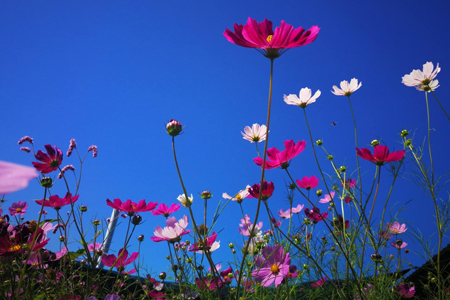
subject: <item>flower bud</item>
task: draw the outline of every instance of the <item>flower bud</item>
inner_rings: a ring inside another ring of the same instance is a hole
[[[339,169],[340,172],[343,173],[346,171],[346,167],[345,166],[341,166]]]
[[[40,182],[40,185],[43,187],[47,188],[51,188],[53,184],[53,182],[51,178],[49,177],[43,177]]]
[[[328,155],[327,158],[327,159],[331,161],[331,159],[332,161],[334,157],[332,155]]]
[[[190,264],[191,262],[192,264],[193,259],[189,257],[186,259],[186,262]]]
[[[211,192],[209,191],[203,191],[200,196],[202,196],[200,197],[206,200],[210,199],[212,196]]]
[[[94,220],[93,223],[93,225],[97,226],[100,225],[100,220]]]
[[[97,249],[99,250],[96,250],[96,252],[98,256],[102,256],[103,255],[103,251],[101,249]]]
[[[371,143],[372,146],[374,147],[380,145],[379,141],[377,140],[373,140]]]
[[[405,146],[408,147],[412,144],[412,140],[410,139],[409,139],[405,141]]]
[[[309,269],[309,265],[305,264],[303,265],[303,269]]]
[[[317,140],[316,143],[317,146],[321,146],[323,143],[323,141],[321,140]]]
[[[336,247],[335,246],[331,246],[330,249],[331,251],[335,251],[336,249]]]
[[[144,239],[144,235],[139,235],[137,239],[138,239],[139,242],[142,242]]]
[[[170,260],[170,256],[169,255],[165,257],[167,258],[165,259]]]
[[[408,251],[410,250],[406,249],[403,251],[407,254],[410,252]]]
[[[208,231],[208,229],[206,225],[205,224],[201,224],[198,228],[199,234],[202,235],[207,235]]]
[[[185,244],[189,246],[190,245],[190,241],[188,239],[187,241],[186,239]]]
[[[132,224],[137,225],[139,225],[142,220],[142,217],[139,215],[134,215],[132,218]]]
[[[335,207],[335,203],[334,202],[330,202],[329,206],[330,204],[330,207]]]
[[[394,259],[394,255],[392,254],[390,254],[389,257],[390,259]]]
[[[164,272],[162,272],[158,275],[159,279],[164,280],[166,277],[166,273]]]
[[[406,130],[402,130],[401,133],[401,137],[404,138],[410,133]]]
[[[179,122],[173,119],[166,124],[166,128],[167,134],[173,137],[178,136],[182,130],[182,124]]]
[[[87,206],[83,205],[80,207],[80,211],[82,212],[86,212],[87,210]]]
[[[66,239],[65,238],[62,234],[59,238],[59,241],[62,242]]]
[[[232,253],[235,254],[236,254],[236,250],[234,249],[232,249]]]
[[[371,257],[372,261],[377,262],[375,263],[379,262],[378,263],[382,261],[382,256],[380,254],[376,253],[374,254],[372,254]]]
[[[319,189],[316,191],[316,194],[319,198],[322,194],[322,191],[323,190]]]
[[[399,246],[401,246],[403,243],[402,239],[398,239],[394,242]]]
[[[234,244],[232,243],[231,243],[227,246],[231,249],[235,248],[234,247]]]

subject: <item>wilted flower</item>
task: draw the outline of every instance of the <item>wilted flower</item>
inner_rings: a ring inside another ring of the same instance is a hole
[[[312,97],[311,94],[312,94],[311,89],[310,89],[306,87],[301,89],[298,97],[294,94],[289,94],[288,96],[284,95],[284,102],[290,105],[296,105],[300,107],[304,108],[310,104],[314,103],[319,96],[321,95],[321,91],[317,90],[315,94]]]
[[[177,200],[185,207],[189,207],[193,202],[193,196],[192,193],[190,198],[189,196],[186,200],[186,195],[184,194],[177,196]]]
[[[53,147],[48,144],[44,146],[47,150],[47,154],[39,150],[35,156],[38,161],[42,161],[44,163],[35,162],[31,162],[38,172],[39,171],[44,174],[49,173],[57,169],[61,164],[63,159],[63,155],[61,150],[55,146]]]
[[[274,147],[268,150],[267,151],[267,158],[268,158],[265,162],[265,169],[271,169],[279,167],[286,169],[289,165],[291,160],[298,155],[304,150],[306,143],[305,141],[300,141],[296,143],[292,140],[287,140],[284,142],[285,146],[285,150],[281,151]],[[253,159],[255,163],[259,166],[263,166],[263,160],[260,156]]]
[[[291,261],[289,256],[289,252],[285,253],[283,248],[279,245],[275,245],[274,247],[266,246],[262,251],[262,256],[256,256],[255,269],[252,273],[253,276],[256,281],[261,282],[261,285],[267,287],[271,285],[275,282],[276,288],[283,280],[283,279],[289,276],[289,269]]]
[[[30,180],[37,177],[38,175],[34,169],[30,167],[20,165],[8,162],[0,161],[0,195],[7,194],[27,187]]]
[[[423,65],[423,71],[416,69],[402,77],[402,83],[410,87],[416,87],[416,90],[429,92],[433,91],[439,87],[439,81],[434,79],[441,70],[438,63],[435,70],[432,62],[428,62]]]
[[[338,95],[349,96],[355,91],[359,89],[362,85],[361,81],[358,85],[358,81],[356,78],[352,78],[354,79],[351,79],[350,84],[349,82],[345,80],[340,83],[340,90],[337,86],[333,86],[334,91],[330,91],[335,95]]]
[[[265,140],[266,138],[267,133],[267,129],[266,125],[260,125],[256,123],[254,124],[253,124],[251,128],[247,125],[244,129],[244,132],[241,132],[242,136],[243,134],[243,139],[250,141],[251,143],[256,142],[261,142]]]

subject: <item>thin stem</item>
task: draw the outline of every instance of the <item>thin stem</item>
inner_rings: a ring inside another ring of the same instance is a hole
[[[356,149],[358,147],[357,134],[356,120],[355,118],[354,109],[353,111],[351,100],[349,95],[348,98],[351,110],[354,125],[355,137],[355,145]],[[362,179],[360,171],[359,160],[359,158],[357,154],[356,153],[356,158],[358,174],[359,186],[360,194],[360,198],[362,202]]]
[[[449,121],[450,121],[450,117],[449,116],[441,104],[436,96],[432,90],[431,92],[432,94],[440,107],[446,116]]]

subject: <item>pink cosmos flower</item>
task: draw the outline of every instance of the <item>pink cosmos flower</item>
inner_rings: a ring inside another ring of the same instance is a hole
[[[28,203],[21,201],[16,202],[18,203],[13,203],[9,209],[8,209],[11,216],[22,215],[24,215],[26,212],[28,205]]]
[[[328,194],[324,195],[324,198],[322,198],[318,201],[321,203],[327,203],[331,202],[335,195],[335,192],[334,191],[330,191],[330,194]]]
[[[58,210],[62,207],[69,204],[74,203],[78,200],[79,196],[80,195],[73,196],[69,193],[67,193],[65,197],[61,198],[57,195],[53,195],[49,197],[49,199],[36,200],[35,202],[40,205],[44,205],[46,207],[52,207],[56,210]]]
[[[399,294],[402,298],[410,298],[414,297],[415,293],[415,288],[416,287],[403,284],[399,284],[397,288],[396,289]]]
[[[313,97],[312,94],[311,89],[310,89],[306,87],[300,90],[299,97],[297,97],[297,95],[293,94],[287,95],[289,96],[284,95],[284,102],[287,104],[292,105],[296,105],[300,107],[304,108],[310,104],[314,103],[321,94],[321,90],[317,90]]]
[[[272,196],[274,190],[274,186],[273,182],[266,183],[268,182],[264,181],[263,182],[261,192],[261,200],[265,200],[264,201],[268,199]],[[250,188],[248,189],[248,193],[249,192],[251,196],[258,199],[260,191],[260,184],[255,184]]]
[[[255,264],[256,268],[252,273],[254,280],[261,282],[261,285],[267,287],[271,285],[275,282],[276,288],[283,280],[283,279],[289,276],[289,269],[291,261],[289,256],[289,252],[285,254],[283,247],[279,245],[273,246],[275,247],[267,246],[262,250],[262,256],[256,256],[256,260]]]
[[[352,78],[354,79],[351,79],[350,84],[349,82],[345,80],[340,82],[340,90],[337,86],[333,86],[333,90],[335,91],[330,91],[335,95],[350,96],[353,92],[359,89],[362,85],[361,81],[358,85],[358,81],[356,78]]]
[[[217,236],[217,235],[214,231],[213,234],[211,236],[207,237],[206,238],[206,247],[208,248],[209,252],[213,252],[219,248],[220,248],[220,241],[216,242]],[[204,247],[203,242],[198,242],[193,245],[192,246],[189,251],[194,251],[198,253],[204,253],[203,249]]]
[[[128,251],[125,249],[120,249],[117,258],[114,254],[103,256],[102,259],[102,263],[106,266],[111,267],[115,267],[120,270],[122,271],[125,266],[130,264],[135,261],[139,254],[138,252],[133,252],[129,258],[128,257]]]
[[[356,180],[354,179],[348,178],[347,180],[346,178],[345,184],[342,184],[341,182],[341,186],[348,188],[352,188],[356,187]]]
[[[35,154],[35,158],[40,161],[44,163],[35,162],[31,162],[38,172],[39,171],[44,174],[49,173],[58,169],[61,164],[63,159],[63,155],[61,150],[55,146],[53,147],[49,144],[43,146],[47,149],[47,154],[40,150]]]
[[[400,239],[396,240],[395,242],[391,242],[391,245],[396,248],[399,249],[405,248],[408,244],[405,242],[404,242]]]
[[[88,245],[88,250],[89,252],[93,252],[97,250],[101,249],[102,245],[101,243],[90,243],[92,244]]]
[[[245,189],[240,191],[233,197],[226,193],[223,193],[222,197],[225,199],[230,199],[239,203],[240,203],[246,198],[252,198],[254,197],[250,195],[249,190],[251,188],[248,184]]]
[[[56,261],[60,259],[65,255],[66,255],[68,251],[67,247],[63,247],[60,252],[56,252],[55,254],[55,258],[53,259],[49,259],[52,261]]]
[[[308,177],[306,176],[301,179],[303,180],[296,180],[297,185],[301,188],[308,190],[309,190],[318,186],[319,179],[317,178],[313,175],[314,176]]]
[[[133,202],[129,199],[126,201],[122,203],[121,199],[116,198],[112,203],[108,198],[107,201],[107,205],[116,209],[120,211],[125,212],[130,216],[134,215],[135,213],[149,211],[155,209],[158,204],[157,202],[153,203],[153,202],[146,203],[144,199],[142,200],[138,203]]]
[[[166,204],[162,203],[161,203],[158,208],[152,211],[152,214],[156,216],[157,215],[164,215],[165,217],[169,217],[169,215],[179,210],[181,205],[173,203],[170,207],[170,209]]]
[[[255,48],[265,56],[271,59],[277,58],[288,49],[303,46],[311,43],[316,39],[320,29],[318,26],[313,26],[306,31],[301,27],[294,29],[292,25],[287,24],[283,21],[281,21],[281,25],[273,30],[272,22],[266,19],[260,23],[249,17],[246,25],[242,25],[234,24],[234,32],[228,29],[225,30],[224,35],[227,40],[234,44],[244,47],[251,48]]]
[[[388,147],[383,145],[378,145],[374,147],[374,154],[371,153],[369,149],[365,148],[360,149],[356,148],[357,152],[357,155],[364,159],[372,162],[379,166],[381,166],[388,162],[398,161],[404,158],[406,152],[403,150],[397,151],[390,153]]]
[[[155,242],[167,241],[172,243],[177,242],[181,240],[181,236],[187,234],[192,230],[186,230],[189,220],[185,214],[182,219],[177,222],[176,217],[170,217],[166,219],[166,226],[163,230],[160,226],[157,226],[154,232],[155,237],[150,238]]]
[[[254,124],[253,124],[251,128],[247,125],[244,129],[244,132],[241,132],[242,136],[243,134],[243,139],[250,141],[252,143],[256,142],[255,143],[264,141],[266,139],[267,131],[267,127],[264,125],[260,125],[256,123]]]
[[[406,232],[407,228],[406,229],[406,224],[401,224],[400,226],[399,222],[395,221],[392,225],[389,223],[387,223],[386,228],[391,234],[401,234],[405,232]]]
[[[300,205],[300,204],[296,206],[298,207],[293,207],[291,211],[291,209],[289,209],[285,211],[281,209],[278,212],[278,213],[281,218],[288,219],[294,214],[292,213],[298,213],[303,209],[304,205]]]
[[[345,204],[346,203],[350,203],[352,201],[352,197],[348,196],[347,195],[344,199]]]
[[[280,151],[274,147],[268,150],[267,151],[267,156],[268,160],[266,160],[265,165],[265,169],[271,169],[279,167],[285,169],[289,166],[290,162],[294,157],[298,155],[304,150],[306,143],[305,141],[298,142],[296,143],[292,140],[287,140],[284,142],[285,146],[285,150]],[[262,166],[263,162],[263,158],[257,157],[253,160],[258,166]]]
[[[323,285],[328,278],[326,277],[325,277],[321,279],[316,282],[311,284],[312,287],[319,287]]]
[[[417,90],[422,91],[426,91],[428,92],[433,91],[439,87],[439,81],[434,79],[441,70],[438,63],[435,70],[432,62],[428,62],[423,65],[423,71],[417,69],[412,71],[411,73],[406,75],[402,77],[402,83],[410,87],[416,87]]]
[[[10,193],[27,187],[30,180],[37,177],[38,175],[34,169],[30,167],[20,165],[8,162],[0,161],[0,195]]]
[[[320,209],[316,207],[315,207],[311,210],[308,209],[308,208],[304,210],[306,216],[315,223],[316,223],[325,219],[328,217],[328,212],[327,212],[320,214]]]
[[[239,226],[241,227],[239,230],[240,234],[244,235],[245,236],[250,236],[250,235],[255,236],[259,236],[263,233],[262,232],[261,230],[263,226],[263,222],[260,222],[255,225],[255,228],[251,235],[251,231],[253,227],[253,223],[250,221],[250,217],[247,215],[245,215],[244,219],[241,219]]]

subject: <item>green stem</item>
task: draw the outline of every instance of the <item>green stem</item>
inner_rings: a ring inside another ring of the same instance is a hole
[[[449,116],[441,104],[436,96],[432,90],[431,92],[432,94],[440,107],[446,116],[449,121],[450,121],[450,117]]]
[[[354,125],[355,139],[355,146],[357,149],[358,145],[357,136],[357,132],[356,121],[354,111],[352,107],[350,96],[348,96],[348,98],[351,110]],[[356,153],[356,158],[358,174],[359,186],[360,194],[360,198],[362,202],[362,179],[360,171],[359,158],[357,154]]]

